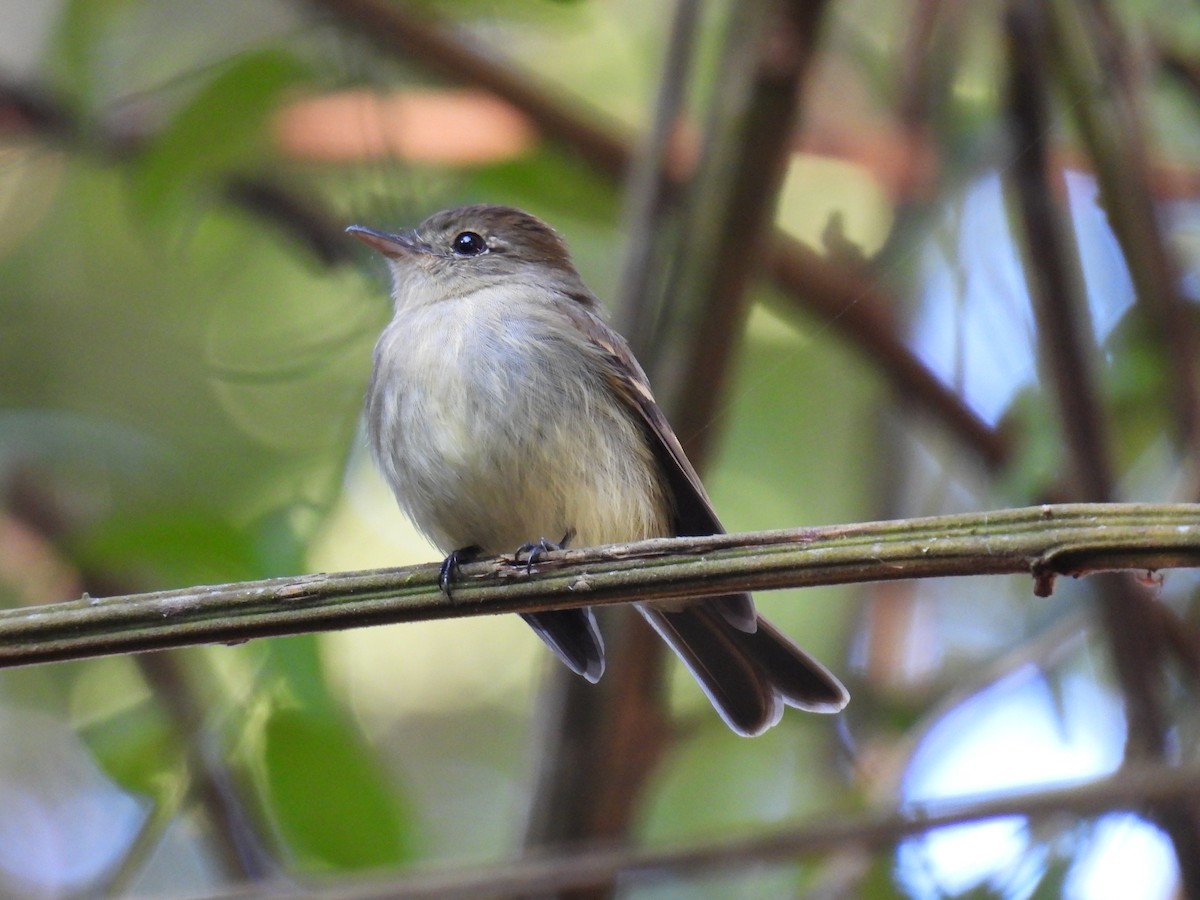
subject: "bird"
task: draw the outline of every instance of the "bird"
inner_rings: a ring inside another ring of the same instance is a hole
[[[390,233],[354,224],[346,232],[383,255],[391,271],[394,315],[377,342],[364,408],[371,454],[404,513],[445,556],[441,585],[448,591],[458,564],[480,555],[537,555],[564,545],[595,546],[659,537],[724,533],[710,498],[652,393],[646,375],[623,338],[606,323],[601,303],[583,281],[560,234],[535,216],[508,206],[472,205],[436,212],[412,229]],[[636,609],[688,668],[726,724],[738,735],[757,736],[779,722],[785,705],[816,713],[838,713],[849,701],[848,691],[830,671],[759,614],[748,592],[715,597],[635,603]],[[604,644],[591,608],[522,613],[522,617],[567,667],[590,682],[598,682],[605,668]]]

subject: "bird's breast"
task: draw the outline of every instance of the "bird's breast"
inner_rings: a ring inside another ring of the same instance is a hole
[[[398,500],[417,526],[445,551],[475,544],[498,554],[543,536],[554,541],[573,530],[577,546],[628,540],[668,533],[668,505],[654,457],[639,422],[607,386],[598,355],[567,320],[538,305],[486,294],[398,313],[379,341],[367,407],[368,425],[373,451]]]

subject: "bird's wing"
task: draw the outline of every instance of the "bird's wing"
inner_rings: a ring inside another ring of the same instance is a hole
[[[653,397],[647,378],[624,339],[587,308],[573,305],[568,312],[605,360],[605,371],[609,388],[642,428],[666,478],[672,503],[675,534],[700,536],[723,533],[723,528],[701,481],[664,414]],[[740,630],[752,633],[756,627],[757,615],[750,594],[744,593],[714,598],[710,601],[726,620]]]

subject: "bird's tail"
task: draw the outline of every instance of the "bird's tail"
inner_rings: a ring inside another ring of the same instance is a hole
[[[751,602],[747,594],[692,603],[670,611],[660,606],[638,605],[639,612],[680,657],[731,729],[744,736],[757,736],[778,722],[785,705],[812,712],[829,713],[840,711],[850,699],[847,691],[836,677],[760,615],[753,631],[734,625],[723,610],[744,607]]]

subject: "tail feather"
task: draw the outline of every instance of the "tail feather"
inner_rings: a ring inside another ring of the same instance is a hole
[[[697,606],[674,611],[638,605],[639,612],[680,657],[731,729],[741,735],[753,736],[761,733],[778,722],[782,715],[783,705],[778,694],[764,677],[760,669],[739,649],[737,637],[745,633],[735,629],[710,611]]]
[[[521,614],[524,619],[569,669],[594,684],[598,682],[603,674],[605,666],[604,645],[592,608],[583,608]]]
[[[714,601],[699,601],[672,610],[662,606],[637,604],[640,613],[682,660],[730,728],[742,736],[756,736],[778,723],[785,705],[816,713],[834,713],[844,708],[850,696],[836,677],[765,619],[757,615],[749,595],[731,595]],[[605,666],[603,642],[591,608],[525,614],[521,616],[570,669],[594,684],[601,678]]]
[[[739,635],[739,644],[748,655],[758,663],[787,705],[809,712],[824,713],[837,713],[849,703],[849,692],[830,671],[781,632],[768,620],[760,616],[756,633]]]
[[[757,736],[779,722],[785,704],[810,712],[833,713],[843,709],[850,697],[837,678],[760,615],[752,634],[730,624],[722,608],[700,602],[674,610],[638,604],[638,610],[681,658],[727,724],[741,736]]]
[[[751,633],[755,632],[758,618],[755,606],[750,593],[741,593],[711,598],[704,601],[706,607],[717,613],[729,624],[740,631]]]

